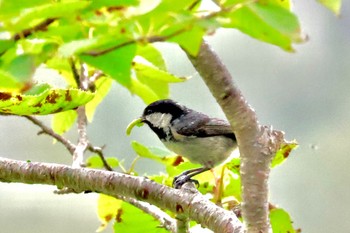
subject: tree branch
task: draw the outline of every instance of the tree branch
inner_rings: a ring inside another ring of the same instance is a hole
[[[203,42],[197,57],[193,57],[188,54],[187,55],[218,103],[221,107],[232,127],[237,139],[241,158],[241,168],[240,170],[242,182],[242,215],[248,232],[269,232],[268,189],[268,180],[270,169],[270,163],[272,158],[284,140],[282,131],[274,131],[270,128],[260,126],[255,112],[247,102],[237,86],[235,85],[229,72],[219,58],[206,42]]]
[[[87,119],[85,110],[85,106],[79,106],[77,110],[78,119],[77,119],[78,141],[76,148],[73,154],[73,161],[72,166],[76,168],[80,167],[83,163],[84,159],[84,154],[87,148],[88,148],[89,142],[87,136]],[[89,79],[88,70],[86,64],[82,63],[81,66],[79,80],[79,88],[84,91],[88,90],[89,84]],[[74,65],[71,67],[75,67]]]
[[[77,192],[81,192],[88,190],[113,196],[124,196],[150,203],[163,209],[167,209],[177,214],[181,213],[189,216],[189,218],[216,232],[227,233],[243,233],[243,228],[242,224],[236,216],[231,212],[223,209],[206,199],[200,193],[194,193],[183,190],[178,190],[162,185],[156,183],[146,178],[130,176],[130,175],[113,172],[83,168],[72,168],[68,166],[45,163],[27,162],[0,158],[0,181],[5,182],[18,182],[30,184],[40,184],[55,185],[59,187],[67,187]]]
[[[14,35],[13,38],[16,41],[22,38],[25,38],[31,35],[32,35],[32,33],[39,31],[44,31],[48,29],[46,28],[58,18],[49,18],[47,19],[35,26],[31,28],[22,30],[22,31]]]

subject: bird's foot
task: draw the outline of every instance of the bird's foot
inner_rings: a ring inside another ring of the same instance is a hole
[[[192,177],[185,174],[180,174],[180,175],[175,177],[173,181],[173,184],[172,184],[175,189],[180,189],[184,183],[185,184],[187,182],[191,182],[195,184],[198,188],[199,186],[199,182],[197,180],[190,178]]]

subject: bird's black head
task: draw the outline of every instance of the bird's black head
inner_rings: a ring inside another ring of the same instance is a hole
[[[177,118],[187,113],[188,109],[184,106],[183,106],[176,102],[170,99],[165,99],[163,100],[159,100],[148,105],[145,109],[142,116],[144,118],[154,113],[169,114],[172,116],[172,120]]]
[[[170,134],[169,129],[173,120],[177,119],[190,111],[184,106],[183,106],[172,100],[168,99],[163,99],[165,100],[160,100],[152,103],[146,107],[141,117],[143,122],[149,125],[150,128],[157,134],[160,139],[164,138]]]

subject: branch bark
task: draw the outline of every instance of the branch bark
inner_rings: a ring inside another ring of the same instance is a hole
[[[232,212],[224,210],[208,200],[198,192],[194,193],[182,189],[178,190],[162,185],[156,183],[146,178],[132,176],[115,172],[106,171],[83,168],[72,168],[68,166],[46,163],[26,162],[0,158],[0,181],[5,182],[17,182],[31,184],[40,184],[55,185],[60,188],[66,187],[79,193],[88,190],[113,196],[123,196],[139,200],[153,204],[163,209],[167,209],[177,214],[186,214],[191,219],[216,232],[227,233],[243,233],[243,227],[239,220]]]
[[[195,58],[188,54],[187,55],[218,103],[221,107],[231,125],[237,139],[241,158],[241,168],[240,170],[242,182],[242,216],[248,232],[269,232],[268,189],[268,180],[270,169],[270,163],[272,158],[284,140],[282,131],[274,131],[270,128],[261,126],[259,123],[255,112],[247,102],[239,89],[234,83],[230,73],[220,59],[206,42],[202,42],[199,53]]]

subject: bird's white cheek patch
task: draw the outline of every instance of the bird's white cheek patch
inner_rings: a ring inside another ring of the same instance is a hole
[[[154,127],[161,128],[169,127],[171,119],[172,119],[172,115],[168,113],[167,114],[163,113],[153,113],[151,114],[146,116],[146,120],[150,122]]]

